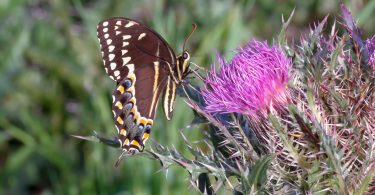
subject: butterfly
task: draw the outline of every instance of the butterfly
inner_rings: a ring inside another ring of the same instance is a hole
[[[110,78],[116,82],[116,87],[112,94],[112,108],[113,116],[118,135],[117,138],[124,153],[134,154],[136,151],[142,152],[145,144],[150,134],[154,122],[155,112],[159,98],[162,97],[162,105],[165,116],[169,121],[172,117],[173,107],[176,96],[176,89],[182,82],[189,73],[190,59],[189,53],[184,49],[181,55],[176,56],[170,45],[157,32],[134,20],[121,17],[114,17],[101,22],[97,26],[97,36],[99,41],[104,67],[107,74]],[[185,41],[185,43],[196,27],[193,23],[194,28]]]

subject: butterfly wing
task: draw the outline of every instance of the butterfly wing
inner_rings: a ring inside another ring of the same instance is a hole
[[[175,65],[176,58],[174,52],[168,44],[158,33],[138,22],[130,19],[120,17],[116,17],[100,22],[97,27],[97,34],[100,44],[104,66],[106,71],[110,78],[118,82],[127,76],[129,69],[133,70],[143,66],[150,66],[156,61],[160,61],[165,62],[163,68],[169,71],[173,70],[173,66]]]
[[[123,149],[127,151],[131,149],[136,149],[142,152],[144,144],[148,137],[152,126],[156,107],[161,91],[165,88],[167,79],[173,69],[176,59],[174,52],[162,37],[152,30],[141,24],[133,20],[117,17],[99,23],[97,30],[99,40],[105,69],[110,78],[117,82],[117,86],[112,95],[113,100],[112,107],[115,123]]]
[[[145,143],[150,133],[157,104],[161,91],[161,86],[165,86],[166,80],[161,78],[167,73],[159,72],[158,66],[146,66],[142,69],[136,70],[133,74],[129,73],[127,77],[118,84],[112,95],[113,100],[112,105],[112,109],[116,128],[117,128],[120,140],[124,149],[129,150],[132,148],[142,151]],[[160,74],[160,76],[153,77],[153,76],[136,77],[135,75],[146,75],[150,74]]]
[[[171,120],[174,106],[174,102],[176,94],[176,90],[177,86],[176,84],[171,77],[172,76],[168,76],[167,79],[166,83],[162,94],[163,94],[162,100],[163,106],[163,110],[167,120]]]

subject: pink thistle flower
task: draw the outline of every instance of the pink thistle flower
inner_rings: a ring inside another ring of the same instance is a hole
[[[369,52],[369,60],[368,62],[374,71],[375,71],[375,34],[372,38],[367,40],[366,42],[366,46]]]
[[[206,105],[205,110],[210,113],[227,113],[236,112],[256,117],[263,112],[263,114],[279,105],[285,105],[287,94],[288,71],[291,64],[291,60],[287,58],[278,46],[269,47],[266,42],[251,41],[245,48],[240,49],[230,63],[226,63],[219,55],[218,59],[220,66],[220,70],[217,74],[214,66],[214,64],[205,81],[205,88],[202,92]]]

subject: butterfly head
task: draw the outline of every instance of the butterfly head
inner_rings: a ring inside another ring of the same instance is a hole
[[[190,54],[185,50],[181,55],[177,57],[177,70],[178,80],[181,82],[189,73],[189,69],[190,61],[189,63],[190,58]]]
[[[178,81],[181,82],[182,82],[185,77],[190,73],[189,68],[190,64],[189,59],[190,61],[190,55],[186,49],[185,51],[185,45],[197,27],[197,25],[193,23],[193,28],[185,40],[183,46],[183,53],[179,56],[177,58],[177,69]]]

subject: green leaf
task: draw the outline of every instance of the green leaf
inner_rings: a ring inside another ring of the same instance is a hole
[[[285,23],[284,18],[282,18],[282,22],[283,22],[282,28],[278,36],[278,41],[279,45],[284,46],[286,45],[286,31],[290,23],[295,11],[295,10],[294,8],[288,19]]]
[[[247,177],[248,186],[251,186],[252,192],[260,190],[267,180],[267,171],[272,161],[275,157],[276,156],[272,154],[268,154],[264,156],[262,156],[257,162],[256,160],[255,165],[251,168],[250,173]]]
[[[367,194],[369,192],[368,189],[370,184],[373,183],[375,175],[375,166],[373,166],[368,172],[366,176],[364,178],[360,184],[359,188],[352,194],[357,195]]]
[[[287,127],[283,126],[278,119],[278,118],[273,115],[270,114],[269,117],[270,122],[271,120],[272,125],[277,131],[279,137],[280,137],[285,148],[293,158],[302,168],[309,169],[311,166],[307,161],[306,157],[302,154],[300,154],[300,153],[296,147],[294,147],[292,143],[289,139],[286,131]]]

